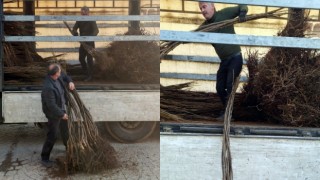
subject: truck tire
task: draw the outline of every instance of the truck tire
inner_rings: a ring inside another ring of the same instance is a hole
[[[143,140],[150,136],[154,131],[157,126],[157,121],[122,121],[120,122],[106,122],[105,125],[106,129],[111,136],[119,142],[130,143],[138,142]]]

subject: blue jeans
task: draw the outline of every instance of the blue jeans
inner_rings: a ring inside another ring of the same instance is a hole
[[[217,74],[217,78],[216,87],[217,93],[219,96],[225,108],[228,98],[228,96],[231,94],[234,80],[238,77],[242,69],[243,61],[242,55],[241,53],[237,53],[237,54],[221,61]]]

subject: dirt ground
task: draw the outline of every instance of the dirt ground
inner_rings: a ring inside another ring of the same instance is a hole
[[[122,180],[149,179],[160,179],[160,160],[159,131],[157,131],[148,139],[142,142],[133,144],[122,144],[110,139],[112,145],[117,152],[121,167],[111,170],[107,170],[98,174],[87,174],[79,173],[70,175],[66,175],[60,172],[58,166],[56,165],[52,168],[47,169],[40,164],[40,157],[41,149],[45,139],[46,134],[45,130],[36,127],[32,124],[0,124],[0,179],[12,179],[16,180],[37,179],[113,179]],[[56,158],[65,154],[65,149],[60,139],[55,145],[51,154],[52,161]],[[103,131],[102,125],[98,124],[99,130]],[[103,134],[106,138],[109,134]]]

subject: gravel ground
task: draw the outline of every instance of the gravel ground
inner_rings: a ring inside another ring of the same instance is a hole
[[[110,140],[112,145],[117,152],[121,167],[111,170],[107,170],[98,174],[87,174],[79,173],[71,175],[65,175],[60,172],[58,166],[56,165],[52,168],[47,169],[40,164],[40,157],[41,149],[45,139],[46,134],[45,130],[36,127],[32,124],[0,124],[0,179],[12,179],[16,180],[37,179],[118,179],[116,180],[128,179],[132,180],[139,179],[160,179],[160,162],[159,131],[157,131],[148,139],[141,143],[127,144],[118,143],[113,140]],[[54,159],[65,154],[65,149],[60,139],[55,145],[51,154],[51,159]],[[103,128],[98,124],[99,129],[103,131]],[[107,134],[103,134],[103,136],[108,136]]]

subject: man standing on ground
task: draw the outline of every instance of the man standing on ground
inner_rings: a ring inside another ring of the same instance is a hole
[[[72,31],[74,36],[79,36],[77,31],[79,28],[80,36],[96,36],[99,32],[96,22],[97,21],[76,21]],[[83,71],[86,73],[87,77],[83,80],[88,81],[92,80],[93,72],[93,59],[92,55],[88,53],[88,51],[84,48],[83,44],[81,44],[79,50],[79,60],[81,64]],[[85,6],[81,8],[81,15],[86,16],[90,15],[89,14],[89,8]],[[88,42],[84,42],[84,44],[85,44],[91,48],[95,48],[95,43],[92,41]],[[85,60],[87,57],[87,63],[86,60]]]
[[[63,73],[61,73],[61,67],[57,64],[53,64],[49,66],[49,70],[48,74],[45,78],[43,87],[41,95],[42,104],[42,108],[45,115],[48,120],[48,130],[47,137],[42,150],[41,156],[42,160],[42,164],[47,167],[52,167],[53,162],[49,160],[50,154],[55,143],[59,129],[64,144],[67,148],[68,132],[68,127],[67,123],[68,117],[66,111],[66,99],[65,90],[64,86],[68,85],[69,90],[74,90],[75,86],[70,77]]]
[[[217,44],[212,44],[221,61],[217,74],[217,79],[216,86],[217,94],[219,95],[225,110],[228,98],[231,93],[234,80],[238,77],[242,69],[243,60],[240,47],[239,45]],[[246,16],[248,9],[246,5],[240,5],[235,7],[225,8],[217,12],[213,3],[205,2],[199,2],[199,7],[202,14],[206,20],[202,25],[205,25],[222,21],[235,18],[239,16],[239,21],[243,23],[246,19]],[[212,32],[216,33],[222,33],[235,34],[234,26],[232,25]],[[224,110],[217,119],[224,120]]]

